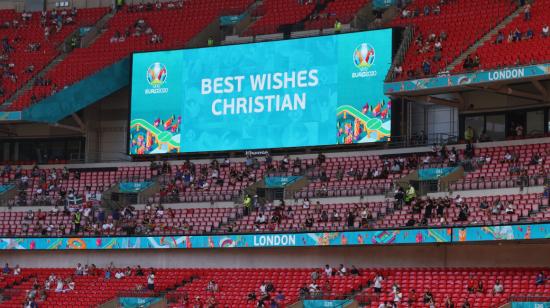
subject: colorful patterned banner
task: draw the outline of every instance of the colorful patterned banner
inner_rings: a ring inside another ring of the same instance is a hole
[[[389,95],[395,93],[415,91],[440,88],[460,86],[484,83],[498,81],[519,79],[546,75],[550,75],[550,63],[544,64],[495,70],[477,72],[446,76],[427,78],[386,83],[384,86],[384,94]]]
[[[492,241],[515,240],[546,239],[550,238],[550,224],[527,224],[523,225],[514,225],[456,228],[422,229],[392,230],[307,233],[263,234],[180,236],[122,237],[55,238],[0,238],[0,250],[74,250],[87,249],[92,250],[115,249],[175,249],[228,248],[296,247],[363,245],[423,244]]]
[[[457,228],[453,228],[453,242],[491,241],[514,240],[546,239],[550,238],[550,224],[531,224],[527,225],[515,225],[493,226],[475,227]]]
[[[0,250],[14,249],[27,250],[70,250],[89,249],[93,250],[102,249],[164,249],[177,248],[181,249],[204,248],[237,248],[286,247],[323,246],[411,244],[426,243],[451,243],[451,229],[416,229],[414,230],[396,230],[374,231],[307,233],[285,234],[257,234],[235,235],[191,236],[116,237],[66,238],[0,238]]]

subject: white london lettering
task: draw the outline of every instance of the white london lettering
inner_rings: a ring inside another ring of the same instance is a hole
[[[521,78],[525,76],[525,72],[523,68],[519,68],[521,69],[509,69],[491,72],[489,72],[489,80],[492,81],[501,80],[512,79]]]
[[[295,235],[264,235],[260,236],[254,236],[253,242],[254,246],[295,246],[296,242],[296,238]]]

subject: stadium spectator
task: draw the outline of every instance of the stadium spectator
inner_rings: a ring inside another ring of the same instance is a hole
[[[150,273],[147,278],[147,286],[148,290],[154,291],[155,281],[155,273],[151,268]]]
[[[426,304],[433,303],[434,299],[432,292],[431,293],[430,289],[426,289],[426,290],[423,296],[423,300],[424,304]]]
[[[445,307],[446,308],[453,308],[455,307],[454,303],[450,297],[448,296],[447,296],[444,303]]]
[[[542,27],[541,34],[542,38],[548,38],[550,35],[550,29],[548,25],[546,24]]]
[[[383,276],[379,273],[376,273],[376,274],[373,281],[374,283],[374,287],[373,288],[375,293],[380,294],[382,291],[382,283],[384,280]]]
[[[532,16],[531,11],[531,6],[530,4],[526,4],[524,7],[524,20],[527,21],[531,20]]]
[[[543,285],[545,283],[546,279],[544,272],[541,271],[536,275],[535,280],[535,285]]]
[[[418,296],[415,289],[411,289],[408,295],[408,298],[407,302],[409,306],[413,306],[418,300]]]
[[[6,263],[2,271],[3,275],[8,275],[11,271],[10,267],[9,267],[8,263]]]
[[[497,279],[494,285],[493,290],[493,294],[500,294],[504,292],[504,287],[500,281],[501,280]]]

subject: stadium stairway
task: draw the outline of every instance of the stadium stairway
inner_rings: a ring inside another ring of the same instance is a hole
[[[457,66],[462,64],[466,57],[474,54],[477,49],[492,38],[500,30],[504,28],[515,19],[518,15],[522,13],[525,8],[519,5],[518,8],[483,36],[456,58],[446,67],[446,71],[450,72],[454,70]]]

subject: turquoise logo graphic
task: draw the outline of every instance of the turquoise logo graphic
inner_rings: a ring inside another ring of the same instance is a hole
[[[147,81],[149,84],[155,88],[157,88],[164,84],[166,82],[167,74],[167,70],[165,65],[159,62],[154,62],[156,63],[151,64],[147,70],[147,76],[146,74]]]
[[[369,68],[374,64],[375,58],[375,50],[373,46],[367,43],[362,43],[361,45],[357,46],[353,54],[353,61],[355,66],[359,69],[363,71]]]

